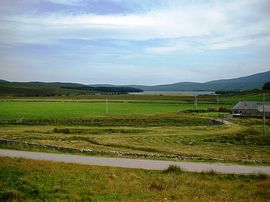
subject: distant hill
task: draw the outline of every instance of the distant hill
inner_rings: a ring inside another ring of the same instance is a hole
[[[86,85],[75,83],[67,83],[55,82],[51,83],[39,82],[0,82],[0,96],[55,96],[84,95],[90,95],[96,93],[121,93],[136,92],[140,92],[143,90],[130,87],[93,87]]]
[[[270,80],[270,71],[260,73],[248,76],[231,79],[228,79],[216,80],[203,83],[189,82],[181,82],[172,84],[160,85],[151,86],[137,85],[130,85],[130,87],[133,87],[141,89],[145,91],[238,91],[245,90],[258,89],[262,89],[263,85]],[[112,86],[107,84],[103,85],[96,85],[99,86]]]
[[[0,78],[0,83],[6,83],[10,81],[2,80]]]
[[[121,85],[100,84],[92,85],[87,85],[76,83],[71,83],[53,82],[49,83],[43,82],[9,82],[5,80],[0,80],[0,96],[48,96],[71,95],[88,95],[90,94],[107,92],[114,93],[125,93],[132,92],[151,91],[237,91],[257,89],[262,89],[264,84],[270,81],[270,71],[265,72],[243,77],[231,79],[226,79],[211,81],[203,83],[189,82],[182,82],[171,84],[151,86],[137,85],[127,85],[129,86]]]

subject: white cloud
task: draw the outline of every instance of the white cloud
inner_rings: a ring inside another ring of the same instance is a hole
[[[175,43],[173,43],[171,42],[165,45],[157,46],[150,47],[146,48],[146,52],[157,54],[168,54],[173,52],[186,51],[191,49],[190,45],[184,42],[179,41]]]
[[[108,39],[131,40],[168,39],[182,38],[184,37],[194,39],[202,44],[208,44],[203,48],[220,49],[256,44],[260,45],[262,42],[258,43],[253,39],[249,39],[246,35],[252,35],[269,33],[270,21],[270,15],[267,13],[260,13],[257,7],[257,1],[251,0],[241,1],[213,2],[208,4],[198,3],[183,3],[170,0],[168,5],[143,13],[104,15],[99,15],[83,13],[79,14],[61,13],[54,13],[39,15],[20,15],[6,16],[3,18],[2,29],[0,32],[0,43],[54,43],[62,39]],[[146,51],[159,54],[173,52],[190,48],[190,45],[178,39],[174,44],[170,41],[166,44],[146,48]],[[45,0],[51,2],[65,4],[76,4],[84,2],[80,0]],[[260,1],[265,4],[269,3],[269,0]],[[12,37],[7,33],[12,33]],[[230,39],[238,38],[234,41]]]
[[[84,1],[82,0],[44,0],[42,1],[47,1],[48,2],[57,4],[70,5],[78,5]]]
[[[209,48],[215,50],[224,49],[240,47],[247,46],[255,45],[260,46],[269,46],[270,44],[270,36],[266,36],[266,37],[253,38],[241,39],[237,39],[229,40],[221,42],[217,42],[217,43],[210,44]]]

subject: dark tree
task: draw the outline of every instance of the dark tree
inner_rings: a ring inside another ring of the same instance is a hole
[[[266,83],[265,83],[263,87],[263,90],[270,90],[270,81]]]

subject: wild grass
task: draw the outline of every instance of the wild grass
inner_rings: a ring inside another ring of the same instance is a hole
[[[45,161],[39,161],[19,159],[4,158],[0,157],[0,200],[5,201],[105,201],[202,201],[270,201],[270,179],[268,176],[252,175],[224,175],[212,173],[199,173],[175,172],[175,168],[169,169],[174,172],[152,171],[133,169],[115,168],[91,166],[72,164],[56,163]]]
[[[170,173],[171,174],[180,174],[184,172],[184,171],[181,167],[174,165],[170,165],[167,169],[163,170],[162,173],[166,174]]]
[[[194,159],[223,161],[242,163],[270,164],[270,136],[262,136],[260,128],[237,125],[232,124],[223,126],[184,126],[178,127],[172,126],[146,127],[114,126],[98,127],[76,126],[16,126],[8,125],[10,126],[0,127],[0,139],[4,139],[22,141],[38,144],[48,144],[62,147],[92,149],[100,151],[117,151],[141,153],[172,154],[189,157],[198,157]],[[14,143],[11,148],[17,148]],[[7,147],[2,144],[0,144],[1,147]],[[30,145],[29,147],[23,149],[31,149]],[[17,145],[19,149],[22,145]]]
[[[0,124],[7,124],[28,125],[68,125],[70,126],[75,125],[96,126],[94,127],[107,126],[122,126],[143,127],[166,126],[181,126],[208,125],[211,119],[210,117],[205,116],[199,117],[195,115],[191,114],[177,114],[169,114],[147,115],[137,115],[115,116],[98,117],[78,118],[74,118],[66,117],[62,119],[27,119],[25,118],[17,120],[18,119],[4,120],[0,120]]]

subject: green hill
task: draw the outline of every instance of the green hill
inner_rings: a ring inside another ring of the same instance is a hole
[[[129,87],[93,87],[81,84],[75,83],[64,83],[56,82],[52,83],[36,82],[0,82],[0,96],[59,96],[66,95],[64,96],[75,95],[90,95],[96,93],[103,93],[107,92],[114,93],[118,93],[139,92],[143,90]]]

